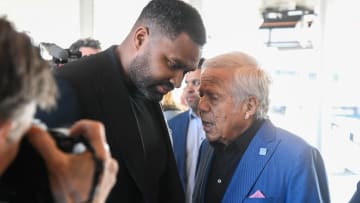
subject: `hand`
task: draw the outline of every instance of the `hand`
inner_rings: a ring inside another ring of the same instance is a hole
[[[72,202],[76,203],[80,202],[84,202],[88,200],[94,175],[95,165],[92,155],[89,151],[77,155],[65,153],[58,149],[55,142],[48,133],[40,128],[34,126],[29,130],[28,135],[30,142],[41,155],[45,161],[49,173],[49,177],[51,188],[55,201],[61,203],[67,203]],[[94,196],[93,203],[101,203],[105,201],[111,189],[114,185],[116,181],[116,176],[118,169],[118,163],[112,158],[107,146],[104,129],[103,125],[99,122],[88,120],[81,120],[74,124],[70,130],[70,136],[82,135],[88,140],[95,150],[97,157],[103,160],[103,171]]]

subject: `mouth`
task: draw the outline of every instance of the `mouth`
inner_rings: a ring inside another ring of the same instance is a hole
[[[191,102],[197,100],[197,97],[195,96],[190,96],[185,99],[189,102]]]
[[[214,125],[212,122],[210,122],[202,120],[203,127],[205,132],[207,133],[210,132]]]
[[[167,86],[161,85],[158,86],[157,87],[157,91],[162,94],[164,95],[171,91],[173,89]]]

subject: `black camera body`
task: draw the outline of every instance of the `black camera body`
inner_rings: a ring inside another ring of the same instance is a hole
[[[52,63],[53,63],[57,66],[58,66],[77,60],[82,57],[82,53],[80,51],[76,50],[68,49],[64,49],[57,45],[53,43],[49,43],[44,42],[40,43],[40,47],[43,47],[46,51],[52,58]]]
[[[79,51],[72,50],[68,49],[64,49],[62,50],[64,53],[65,57],[60,57],[60,55],[52,55],[53,59],[53,62],[56,64],[63,64],[74,61],[82,57],[82,53]]]
[[[82,153],[87,150],[88,142],[86,138],[85,140],[85,137],[81,135],[75,136],[71,136],[68,134],[68,130],[64,128],[55,128],[47,130],[49,133],[55,141],[58,148],[67,153],[78,154]]]

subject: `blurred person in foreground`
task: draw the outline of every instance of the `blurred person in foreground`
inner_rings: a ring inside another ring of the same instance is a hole
[[[198,114],[198,105],[200,98],[198,90],[200,86],[200,82],[201,66],[205,58],[201,58],[198,66],[196,70],[187,73],[184,80],[186,85],[183,90],[185,98],[190,109],[176,116],[172,119],[168,121],[171,132],[175,157],[179,173],[186,195],[186,202],[191,203],[192,201],[192,194],[195,178],[195,172],[200,145],[205,138],[205,134],[202,125],[201,120]]]
[[[42,108],[54,107],[57,93],[56,84],[50,72],[49,64],[41,59],[39,50],[33,46],[29,37],[23,33],[17,32],[11,23],[2,16],[0,22],[0,202],[27,202],[27,196],[19,197],[12,189],[17,187],[16,182],[7,182],[7,174],[18,153],[20,143],[26,138],[43,158],[46,165],[52,192],[55,202],[82,202],[86,201],[100,203],[104,202],[115,182],[117,170],[117,164],[105,147],[106,143],[103,126],[99,122],[84,120],[77,122],[71,129],[72,134],[83,134],[89,141],[95,150],[98,158],[103,161],[103,168],[101,180],[97,183],[96,192],[92,195],[91,188],[95,170],[93,157],[87,152],[76,156],[60,151],[51,137],[46,131],[32,124],[37,104]],[[33,160],[27,160],[29,164],[34,164]]]
[[[49,126],[62,126],[81,118],[88,118],[102,121],[105,126],[107,139],[113,156],[118,160],[120,169],[118,174],[117,181],[109,196],[108,202],[128,202],[135,203],[139,202],[154,203],[164,202],[179,203],[185,203],[184,193],[177,170],[167,125],[162,112],[160,101],[164,95],[175,88],[180,86],[185,73],[196,69],[200,59],[202,48],[206,41],[205,27],[197,10],[185,2],[178,0],[152,0],[147,3],[127,36],[119,45],[115,45],[102,52],[68,63],[55,71],[55,75],[59,85],[61,95],[57,111],[46,115],[39,112],[38,117]]]
[[[199,112],[207,138],[202,144],[199,154],[199,164],[197,169],[193,201],[197,203],[240,202],[265,202],[288,203],[329,203],[330,201],[327,177],[322,157],[318,150],[299,137],[287,131],[273,125],[267,117],[267,113],[269,105],[269,77],[258,65],[254,58],[242,52],[232,52],[207,59],[203,64],[199,91],[200,93]]]

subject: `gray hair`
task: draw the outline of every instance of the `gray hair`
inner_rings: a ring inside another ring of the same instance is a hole
[[[255,115],[257,119],[263,118],[267,118],[267,114],[269,107],[269,86],[271,82],[269,76],[264,70],[260,68],[256,59],[249,55],[245,53],[241,52],[230,52],[224,54],[213,57],[206,60],[203,65],[203,70],[209,68],[227,68],[235,69],[234,71],[233,78],[234,84],[231,91],[239,103],[245,100],[250,96],[255,96],[259,102],[259,106]]]

